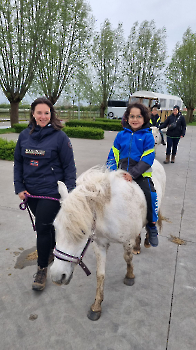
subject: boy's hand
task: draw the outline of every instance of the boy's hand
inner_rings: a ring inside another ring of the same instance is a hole
[[[132,176],[130,174],[126,173],[124,174],[123,175],[123,176],[126,181],[130,181],[131,183],[132,179]]]

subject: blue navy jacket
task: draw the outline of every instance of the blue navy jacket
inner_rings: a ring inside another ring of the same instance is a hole
[[[14,160],[14,182],[16,194],[26,190],[33,195],[39,195],[46,196],[58,194],[58,188],[57,181],[61,181],[65,183],[69,191],[75,187],[76,181],[76,170],[73,153],[71,142],[66,134],[60,130],[55,130],[51,124],[49,124],[43,128],[37,125],[31,135],[30,133],[31,125],[20,133],[15,149]]]
[[[149,124],[144,124],[141,129],[134,132],[131,128],[128,123],[124,123],[123,131],[119,132],[115,138],[113,146],[110,151],[108,156],[107,165],[110,169],[115,170],[120,168],[129,172],[134,179],[136,179],[140,176],[147,177],[151,177],[152,173],[151,167],[154,161],[155,156],[154,147],[154,138],[152,134],[152,130],[149,128]]]

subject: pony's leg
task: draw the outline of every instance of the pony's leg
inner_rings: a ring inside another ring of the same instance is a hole
[[[108,243],[102,244],[98,243],[94,241],[93,244],[94,251],[96,255],[97,263],[97,285],[95,301],[88,312],[87,316],[90,320],[95,321],[99,319],[101,315],[101,304],[103,300],[104,296],[104,290],[105,272],[106,258],[107,252],[109,245]]]
[[[134,280],[135,276],[133,272],[133,267],[132,260],[133,256],[132,253],[132,246],[129,244],[125,244],[123,245],[124,249],[124,258],[127,264],[127,271],[126,275],[124,279],[124,284],[129,285],[127,286],[132,286],[134,284]]]
[[[133,248],[133,254],[136,254],[134,255],[139,254],[140,254],[141,250],[141,244],[140,246],[141,242],[141,238],[140,233],[136,238],[134,247]]]
[[[150,248],[151,246],[149,240],[149,233],[146,227],[146,236],[144,241],[144,245],[146,248]]]

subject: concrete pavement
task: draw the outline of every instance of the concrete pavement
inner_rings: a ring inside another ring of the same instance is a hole
[[[166,192],[162,206],[162,213],[167,219],[163,224],[163,229],[159,237],[159,247],[147,249],[143,247],[144,233],[142,233],[142,249],[141,254],[133,258],[135,276],[135,286],[127,287],[123,283],[126,268],[123,256],[123,248],[119,245],[111,245],[107,259],[104,301],[102,305],[102,317],[96,322],[89,321],[86,316],[87,312],[95,297],[96,279],[96,263],[91,245],[84,259],[92,274],[88,278],[79,266],[75,271],[70,285],[63,287],[58,287],[52,283],[49,277],[44,291],[40,293],[32,291],[31,286],[36,268],[35,261],[22,269],[16,269],[15,265],[19,256],[28,250],[35,247],[36,237],[31,227],[30,220],[27,212],[20,211],[18,207],[20,200],[14,195],[13,180],[13,163],[8,161],[0,161],[0,229],[1,235],[0,258],[0,350],[42,350],[46,349],[67,350],[196,350],[196,275],[195,271],[196,259],[196,237],[195,233],[196,221],[196,216],[194,212],[196,201],[195,175],[196,171],[195,155],[196,143],[196,127],[188,126],[186,136],[180,142],[175,164],[164,165],[167,176]],[[73,145],[78,175],[93,165],[104,163],[115,136],[117,132],[105,132],[105,140],[93,140],[71,139]],[[162,163],[165,158],[165,147],[160,145],[157,150],[157,159]],[[181,238],[185,244],[179,245],[170,241],[171,235]],[[17,138],[16,134],[0,135],[8,140]]]

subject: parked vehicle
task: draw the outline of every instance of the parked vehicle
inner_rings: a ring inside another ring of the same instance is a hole
[[[118,100],[108,100],[108,109],[107,118],[110,119],[122,119],[123,116],[128,104],[128,101]]]
[[[161,121],[163,122],[172,112],[174,105],[178,105],[180,108],[180,110],[182,110],[183,102],[179,96],[164,94],[148,91],[137,91],[131,95],[129,99],[129,103],[138,101],[138,102],[142,103],[146,106],[151,109],[156,104],[159,110],[158,113],[161,117]]]

